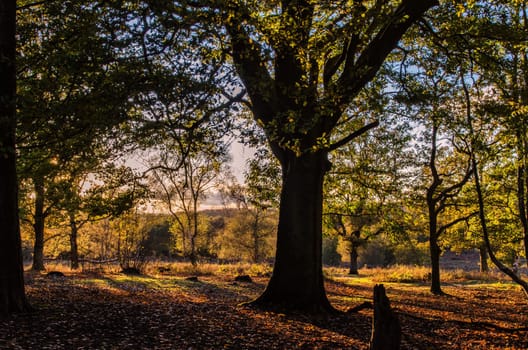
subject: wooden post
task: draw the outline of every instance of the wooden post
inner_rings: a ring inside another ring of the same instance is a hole
[[[401,332],[401,328],[397,316],[390,306],[390,302],[386,294],[384,286],[382,284],[374,286],[373,308],[374,306],[373,325],[370,343],[370,350],[400,350]]]

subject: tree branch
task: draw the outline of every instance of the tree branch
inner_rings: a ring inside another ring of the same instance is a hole
[[[251,107],[256,119],[266,123],[270,122],[274,113],[273,103],[276,99],[274,85],[274,81],[267,69],[264,61],[262,60],[260,48],[253,42],[235,13],[226,23],[225,26],[231,38],[231,53],[238,74],[245,86],[252,103]]]
[[[350,134],[346,137],[332,144],[328,147],[328,151],[331,151],[336,149],[348,143],[349,142],[365,133],[371,129],[377,127],[379,124],[379,120],[377,120],[373,122],[366,125]]]
[[[47,3],[45,2],[49,2],[49,0],[45,0],[41,1],[38,1],[31,3],[26,4],[21,6],[17,6],[16,11],[27,9],[32,7],[41,5]]]
[[[415,22],[429,9],[434,6],[438,5],[438,0],[403,0],[394,12],[391,18],[380,29],[374,38],[364,50],[356,61],[348,60],[349,64],[345,64],[343,72],[337,82],[337,90],[341,96],[340,105],[347,105],[356,95],[375,75],[388,55],[396,46],[398,42],[410,26]]]

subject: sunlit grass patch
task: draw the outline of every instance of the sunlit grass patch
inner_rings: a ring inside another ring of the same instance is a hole
[[[366,268],[360,269],[359,273],[368,276],[376,283],[390,282],[395,283],[422,283],[428,281],[429,269],[426,267],[416,266],[396,265],[389,268]]]
[[[353,285],[355,284],[360,285],[380,283],[405,283],[427,285],[430,283],[430,267],[422,266],[416,266],[397,265],[385,268],[380,267],[370,268],[361,268],[358,275],[348,275],[346,270],[342,268],[325,268],[325,277],[332,280],[344,282]],[[496,284],[502,288],[506,288],[502,285],[508,286],[514,284],[507,276],[498,271],[492,271],[485,273],[477,271],[467,271],[462,269],[450,270],[446,270],[442,269],[440,272],[441,282],[445,283],[490,285],[492,286]]]
[[[511,290],[518,289],[522,288],[513,281],[499,280],[464,280],[457,284],[459,285],[467,287],[494,289],[495,290]]]
[[[267,264],[235,263],[228,263],[224,264],[214,263],[200,263],[196,265],[186,262],[177,262],[167,263],[159,262],[155,263],[149,264],[145,270],[145,274],[158,275],[168,275],[191,276],[233,276],[245,274],[252,276],[269,276],[272,270],[272,266]]]
[[[105,286],[108,284],[108,280],[102,277],[94,277],[92,278],[75,278],[74,281],[75,284],[90,286]]]
[[[353,296],[333,295],[332,295],[328,298],[333,302],[346,305],[355,305],[360,304],[366,301],[370,301],[371,299],[370,297],[366,297],[358,295]]]

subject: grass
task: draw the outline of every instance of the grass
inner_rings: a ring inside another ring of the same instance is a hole
[[[422,266],[415,266],[396,265],[386,268],[377,267],[375,268],[366,268],[360,269],[358,275],[349,275],[347,269],[333,267],[325,268],[325,276],[330,279],[354,285],[372,285],[381,283],[388,284],[415,284],[428,286],[430,283],[430,268]],[[461,269],[451,270],[445,270],[441,269],[440,274],[442,284],[454,284],[468,286],[474,286],[491,287],[501,289],[512,289],[516,284],[507,276],[498,271],[491,271],[487,273],[483,273],[478,271],[466,271]]]
[[[82,271],[88,275],[93,274],[98,278],[84,278],[82,283],[103,283],[98,275],[104,274],[112,279],[113,283],[124,284],[132,284],[146,288],[164,289],[169,288],[186,288],[193,283],[188,281],[181,277],[195,276],[199,277],[216,276],[221,276],[228,279],[238,275],[249,275],[253,277],[271,277],[272,266],[268,264],[234,263],[219,264],[215,263],[204,263],[193,265],[187,262],[169,262],[155,261],[147,264],[143,270],[141,276],[126,275],[119,273],[122,269],[116,264],[106,264],[94,270]],[[326,278],[350,284],[362,285],[371,285],[379,283],[392,284],[411,284],[428,285],[430,281],[430,268],[422,266],[395,265],[388,268],[375,267],[363,268],[359,270],[359,275],[348,275],[348,269],[341,267],[324,267],[324,274]],[[512,288],[515,284],[509,277],[497,271],[485,272],[457,270],[441,270],[441,281],[445,284],[454,284],[470,286],[487,286],[502,289]],[[47,271],[59,271],[67,275],[72,273],[67,263],[54,261],[47,264]]]
[[[185,262],[173,262],[169,263],[159,262],[155,262],[147,265],[144,273],[156,275],[161,273],[164,274],[171,274],[189,276],[214,276],[223,275],[234,276],[238,275],[263,276],[270,276],[272,268],[266,264],[234,263],[225,264],[209,263],[203,263],[195,265]]]

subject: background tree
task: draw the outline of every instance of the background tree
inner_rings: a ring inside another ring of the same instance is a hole
[[[193,266],[198,262],[197,241],[201,233],[199,206],[210,190],[217,186],[218,177],[224,170],[227,158],[225,149],[215,149],[213,145],[208,150],[203,149],[188,153],[183,160],[177,158],[174,152],[160,153],[152,160],[150,172],[152,179],[152,185],[156,187],[157,197],[171,214],[173,218],[175,227],[181,238],[181,248],[184,255],[189,258]]]
[[[44,2],[20,8],[18,32],[22,43],[19,48],[18,95],[19,122],[17,130],[20,148],[19,168],[22,180],[31,179],[34,195],[33,223],[35,234],[33,269],[44,270],[43,256],[45,220],[57,207],[58,202],[57,183],[75,161],[96,157],[96,144],[106,136],[107,147],[111,148],[109,135],[116,132],[116,126],[123,122],[127,114],[129,98],[138,83],[123,84],[123,80],[139,73],[138,65],[130,64],[130,58],[120,60],[115,49],[116,43],[110,34],[116,29],[105,25],[107,7],[87,7],[81,2]]]
[[[466,135],[467,123],[460,107],[464,100],[460,94],[461,88],[457,67],[463,54],[455,42],[446,40],[439,45],[437,38],[456,34],[458,28],[446,28],[443,22],[456,21],[457,13],[448,4],[437,10],[438,16],[432,21],[424,22],[420,30],[433,31],[434,35],[424,36],[420,39],[404,43],[400,71],[395,75],[402,85],[403,94],[397,97],[408,106],[408,115],[414,115],[415,132],[421,134],[415,144],[415,148],[420,150],[423,166],[421,184],[414,189],[424,193],[423,199],[427,206],[430,257],[431,261],[431,293],[442,294],[440,276],[441,237],[449,230],[469,220],[476,212],[469,203],[462,202],[460,195],[473,173],[469,153],[469,142]]]
[[[486,51],[478,49],[485,37],[472,42],[471,52],[475,52],[475,58],[483,75],[485,83],[493,86],[493,94],[499,98],[488,99],[484,109],[500,122],[502,138],[500,142],[504,147],[505,154],[499,158],[507,163],[503,165],[503,175],[515,175],[504,189],[514,197],[516,208],[506,205],[515,217],[518,224],[524,246],[524,256],[528,258],[528,136],[527,125],[528,115],[528,46],[525,39],[528,32],[528,11],[526,3],[517,0],[498,4],[489,9],[480,6],[468,12],[483,29],[485,33],[494,33],[488,45],[490,49]]]
[[[81,229],[88,223],[109,218],[115,218],[137,206],[141,200],[145,199],[147,195],[147,190],[130,168],[125,166],[118,166],[112,163],[101,166],[97,164],[79,161],[75,163],[78,172],[73,171],[73,163],[68,175],[62,178],[62,195],[59,207],[65,215],[69,230],[70,251],[69,256],[72,269],[79,268],[78,237]]]
[[[236,252],[234,256],[243,251],[250,261],[256,263],[261,262],[270,255],[276,223],[276,216],[278,205],[278,198],[280,191],[280,168],[266,148],[261,148],[256,151],[253,157],[248,162],[248,169],[245,174],[245,183],[243,187],[235,183],[231,184],[223,190],[227,193],[222,194],[229,200],[234,201],[237,207],[237,214],[227,222],[226,233],[223,238],[223,246],[229,247],[228,250]]]
[[[329,229],[333,230],[347,241],[350,258],[349,274],[358,274],[358,266],[359,248],[365,246],[369,240],[384,231],[390,233],[392,224],[388,221],[395,219],[390,215],[393,207],[402,207],[403,190],[405,186],[405,174],[412,161],[412,157],[407,148],[408,137],[405,123],[398,124],[396,120],[384,118],[378,128],[367,135],[361,136],[356,142],[346,145],[332,154],[333,168],[330,172],[325,184],[325,222]],[[383,113],[371,105],[363,107],[361,113],[366,114]],[[374,100],[379,106],[383,105],[381,96],[374,93]],[[369,95],[370,90],[364,95]]]
[[[524,133],[515,112],[522,104],[517,88],[523,79],[518,74],[522,69],[522,53],[525,48],[526,26],[522,24],[526,19],[525,5],[516,1],[495,1],[488,3],[475,3],[464,5],[453,2],[446,2],[439,12],[439,16],[425,26],[433,33],[430,47],[456,64],[451,73],[458,81],[456,95],[459,102],[457,108],[465,120],[465,140],[466,148],[470,145],[474,164],[479,164],[480,169],[471,169],[475,176],[480,173],[481,179],[474,178],[478,202],[487,208],[479,210],[481,225],[480,229],[486,246],[515,251],[516,240],[522,240],[522,225],[523,199],[524,195],[518,192],[522,188],[507,169],[518,169],[513,173],[522,174],[516,166],[509,167],[507,159],[515,159],[515,163],[522,164],[522,142],[510,142]],[[467,128],[477,130],[480,135],[477,140]],[[517,209],[513,208],[511,198],[517,198]],[[452,20],[437,22],[442,16],[447,16]],[[494,117],[490,117],[494,112],[500,111]],[[496,256],[491,259],[497,263]],[[517,106],[511,109],[505,106]],[[498,105],[504,106],[497,110]],[[485,187],[479,185],[487,183]]]
[[[473,170],[473,177],[475,185],[475,189],[478,200],[479,214],[478,214],[484,240],[489,256],[492,261],[501,271],[507,275],[514,281],[523,288],[524,292],[528,297],[528,282],[523,279],[514,271],[502,263],[497,257],[491,244],[490,236],[490,232],[488,224],[482,181],[478,155],[485,143],[479,136],[479,133],[476,128],[477,125],[475,116],[473,111],[474,109],[471,99],[470,90],[465,81],[466,76],[461,72],[462,81],[465,98],[466,115],[469,131],[471,137],[470,144],[470,154]]]

